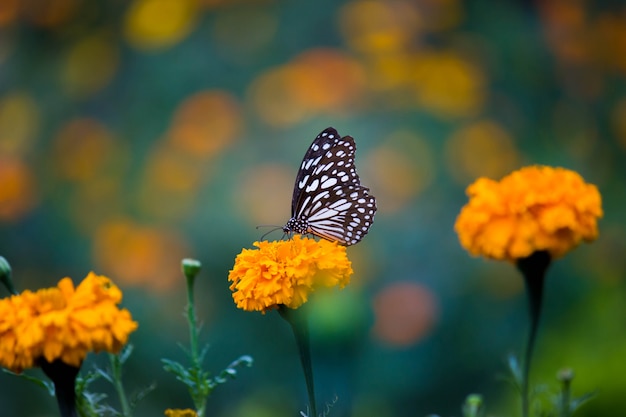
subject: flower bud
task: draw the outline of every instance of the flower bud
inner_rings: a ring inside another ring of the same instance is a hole
[[[188,258],[184,258],[181,263],[183,273],[187,280],[187,284],[189,288],[193,288],[194,282],[196,276],[199,272],[201,268],[201,263],[197,260]]]
[[[565,383],[569,383],[573,380],[574,376],[574,371],[570,368],[563,368],[557,372],[557,379],[561,382]]]

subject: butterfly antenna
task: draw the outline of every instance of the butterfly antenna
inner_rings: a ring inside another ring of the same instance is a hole
[[[265,237],[271,233],[272,233],[278,230],[282,230],[282,226],[270,225],[260,225],[256,226],[256,228],[257,230],[263,227],[271,227],[272,229],[265,233],[260,237],[260,240],[264,240]]]

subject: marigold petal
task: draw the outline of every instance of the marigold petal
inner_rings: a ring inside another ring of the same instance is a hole
[[[598,237],[597,221],[603,214],[600,194],[595,186],[584,182],[581,176],[575,172],[562,168],[555,168],[544,166],[529,166],[513,172],[498,182],[485,178],[479,178],[465,190],[470,200],[461,210],[454,226],[462,246],[472,254],[514,262],[518,259],[529,256],[534,252],[544,250],[549,252],[554,258],[562,256],[582,241],[591,241]]]
[[[297,308],[307,301],[310,293],[321,287],[344,286],[349,282],[350,276],[353,272],[345,251],[346,247],[324,240],[316,240],[295,235],[292,239],[284,241],[263,242],[253,242],[257,249],[245,249],[236,257],[234,267],[229,273],[228,280],[232,282],[230,286],[237,307],[249,311],[265,311],[282,304],[290,308]]]
[[[117,308],[123,294],[108,278],[96,275],[92,272],[75,288],[70,278],[62,278],[56,287],[40,289],[36,292],[26,290],[21,294],[0,300],[0,364],[17,372],[33,366],[40,357],[50,362],[59,359],[70,365],[79,366],[89,351],[105,351],[116,352],[127,342],[129,334],[138,327],[127,310]]]

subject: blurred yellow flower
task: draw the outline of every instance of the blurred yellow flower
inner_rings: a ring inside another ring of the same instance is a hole
[[[529,166],[509,174],[499,182],[484,178],[480,178],[468,187],[466,192],[471,200],[463,207],[456,221],[455,228],[463,247],[473,255],[480,255],[490,258],[514,262],[519,259],[527,257],[536,251],[548,251],[553,258],[560,257],[584,240],[591,241],[598,237],[597,219],[603,216],[600,193],[594,185],[586,183],[578,173],[567,169],[544,166]]]
[[[198,16],[196,2],[192,0],[181,0],[177,1],[163,0],[134,0],[130,4],[126,13],[124,25],[125,35],[131,45],[142,50],[152,50],[165,49],[174,45],[183,40],[195,26]]]
[[[166,417],[197,417],[197,413],[194,410],[190,409],[167,409],[164,413]]]
[[[291,240],[270,242],[265,241],[253,243],[259,249],[245,249],[235,258],[235,264],[228,277],[232,283],[230,287],[237,307],[249,311],[265,311],[283,305],[294,310],[306,302],[310,293],[321,287],[329,287],[338,286],[342,288],[349,283],[353,270],[346,254],[346,247],[333,242],[308,238],[295,235]]]
[[[465,184],[471,179],[483,176],[488,177],[501,177],[519,165],[520,156],[513,137],[501,124],[489,119],[484,119],[473,121],[462,126],[454,132],[445,143],[446,165],[448,170],[454,179],[461,184]]]
[[[106,32],[102,31],[90,34],[78,40],[71,46],[66,54],[61,73],[61,85],[63,89],[69,96],[77,98],[86,98],[100,91],[110,83],[118,69],[120,60],[120,50],[113,37]]]
[[[116,307],[122,300],[122,292],[106,277],[90,272],[86,278],[75,288],[71,279],[66,277],[60,280],[57,287],[41,289],[35,292],[27,290],[21,294],[0,300],[0,365],[10,369],[15,372],[38,365],[38,361],[45,359],[48,363],[59,359],[69,365],[78,367],[89,351],[97,352],[101,351],[118,352],[127,341],[128,337],[137,327],[128,310]]]
[[[485,75],[480,67],[456,52],[438,52],[424,53],[416,56],[413,71],[413,87],[415,91],[418,105],[435,115],[448,118],[472,116],[478,114],[482,109],[485,101],[486,85]]]
[[[41,122],[41,118],[39,105],[30,93],[19,91],[12,91],[0,98],[0,136],[2,139],[0,142],[0,154],[6,157],[11,156],[20,156],[27,155],[33,150],[35,141],[39,133]],[[0,5],[0,22],[2,19],[2,10]]]
[[[359,52],[371,54],[385,54],[406,49],[419,38],[424,27],[420,14],[413,2],[403,1],[394,1],[366,0],[349,2],[341,8],[339,15],[339,27],[350,47]]]

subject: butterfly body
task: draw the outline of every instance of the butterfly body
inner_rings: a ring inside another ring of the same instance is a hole
[[[312,234],[348,246],[359,242],[368,232],[377,209],[375,197],[369,194],[369,189],[361,185],[354,163],[356,146],[353,138],[349,136],[341,137],[335,129],[328,127],[317,136],[305,154],[295,181],[291,210],[291,218],[283,227],[284,233]]]

